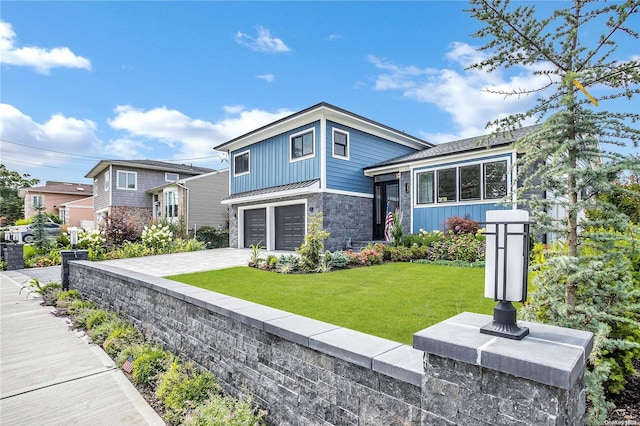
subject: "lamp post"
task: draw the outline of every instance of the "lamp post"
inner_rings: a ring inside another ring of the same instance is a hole
[[[494,308],[493,321],[480,329],[481,333],[517,340],[524,338],[529,332],[528,327],[518,327],[516,319],[517,313],[512,301],[523,302],[527,299],[528,271],[529,239],[529,213],[524,210],[503,210],[501,211],[488,211],[486,215],[486,230],[485,297],[492,298],[499,303]]]
[[[15,228],[11,230],[12,234],[12,241],[16,244],[20,241],[21,237],[21,234],[19,228]]]
[[[77,250],[78,238],[78,228],[76,227],[72,227],[67,229],[69,235],[71,247],[73,250]]]
[[[12,241],[12,232],[10,231],[6,231],[5,230],[4,237],[5,242],[9,242]]]

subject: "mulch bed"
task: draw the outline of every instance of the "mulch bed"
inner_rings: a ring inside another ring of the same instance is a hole
[[[624,391],[617,395],[608,395],[607,399],[616,405],[616,409],[612,410],[609,414],[606,422],[609,424],[614,424],[631,426],[632,425],[640,425],[640,359],[634,359],[633,364],[637,374],[629,378]]]

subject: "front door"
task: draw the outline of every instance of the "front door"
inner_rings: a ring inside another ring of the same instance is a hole
[[[400,207],[399,198],[399,181],[396,174],[376,176],[374,183],[374,189],[373,236],[374,240],[384,240],[384,230],[387,213],[387,205],[389,205],[390,211],[394,212]]]

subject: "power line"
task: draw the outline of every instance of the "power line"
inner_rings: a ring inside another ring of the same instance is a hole
[[[46,167],[50,168],[68,170],[68,167],[59,167],[42,164],[35,163],[12,159],[8,159],[4,157],[3,156],[3,161],[7,161],[37,166],[42,167]]]

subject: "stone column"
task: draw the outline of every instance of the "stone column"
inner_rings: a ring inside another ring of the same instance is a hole
[[[62,259],[61,277],[62,287],[63,290],[69,290],[69,261],[78,260],[88,260],[88,250],[64,250],[60,251]]]
[[[24,269],[24,244],[20,243],[7,243],[4,249],[4,260],[7,265],[7,270],[13,270]]]
[[[425,351],[424,364],[425,377],[422,386],[422,403],[424,420],[429,424],[438,420],[443,423],[462,424],[488,424],[551,425],[582,424],[586,409],[586,398],[584,376],[587,358],[593,347],[593,333],[522,321],[518,323],[529,328],[530,334],[521,340],[513,340],[479,333],[480,327],[492,321],[492,316],[468,313],[463,313],[414,334],[414,348]]]
[[[1,242],[0,245],[0,260],[4,261],[5,257],[5,251],[7,245],[9,245],[5,242]]]

